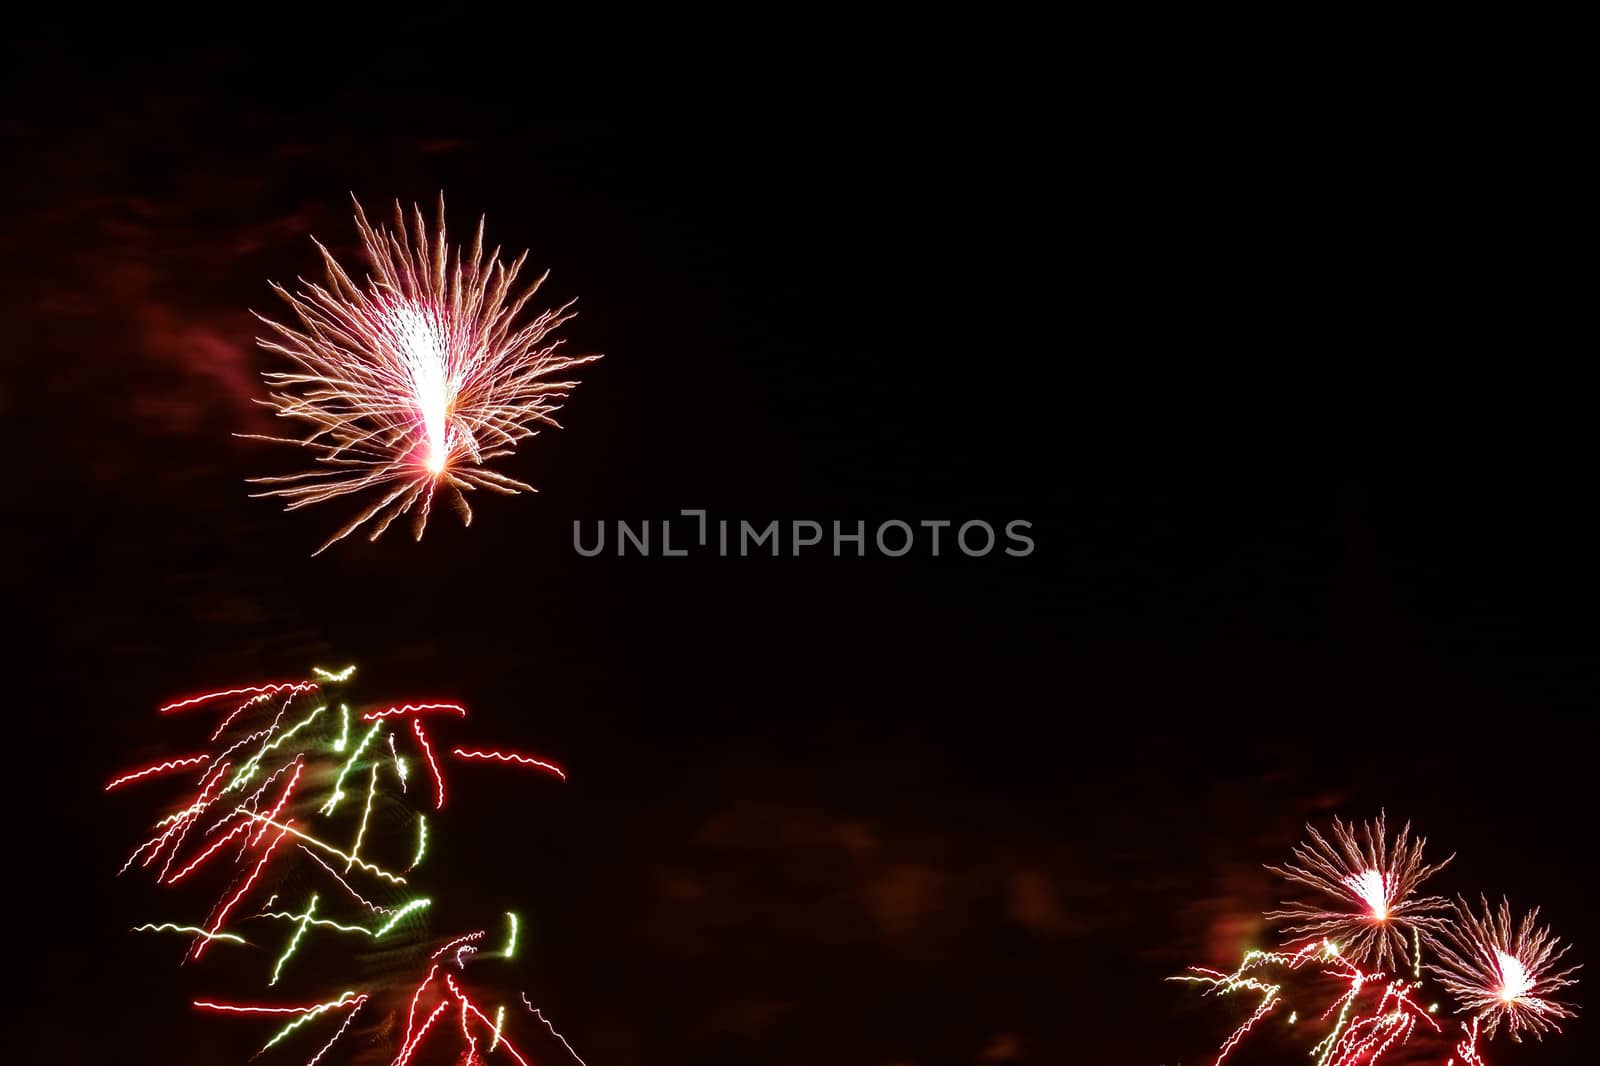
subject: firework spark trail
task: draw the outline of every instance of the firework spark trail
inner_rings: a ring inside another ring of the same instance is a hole
[[[252,873],[229,901],[218,912],[209,931],[214,934],[220,930],[229,914],[254,885],[286,835],[292,831],[292,821],[280,828],[280,832],[266,848]],[[210,940],[200,940],[196,945],[193,956],[197,961],[202,955]]]
[[[243,712],[281,692],[289,692],[290,698],[284,705],[285,709],[295,696],[303,692],[316,691],[319,686],[315,683],[308,682],[304,683],[293,683],[286,686],[274,686],[268,690],[252,697],[239,705],[215,730],[210,738],[214,743],[222,735]]]
[[[351,1011],[339,1028],[324,1046],[307,1062],[305,1066],[315,1066],[344,1034],[347,1029],[366,1001],[368,997],[363,994],[355,1003]]]
[[[207,754],[200,754],[172,759],[143,769],[126,773],[114,779],[104,786],[104,791],[110,791],[123,785],[175,770],[209,761],[211,757]]]
[[[387,738],[395,771],[401,787],[402,794],[407,792],[407,776],[404,762],[399,755],[396,746],[396,734],[390,733]]]
[[[214,841],[212,845],[196,857],[187,865],[179,871],[166,879],[166,883],[170,885],[175,884],[187,877],[191,872],[218,851],[235,836],[242,832],[248,832],[251,823],[247,821],[238,823],[226,834]]]
[[[1446,866],[1454,856],[1432,866],[1422,862],[1423,838],[1411,840],[1409,823],[1389,842],[1384,813],[1372,822],[1346,824],[1334,818],[1332,842],[1307,825],[1310,842],[1293,848],[1294,863],[1268,869],[1292,882],[1317,890],[1335,904],[1288,902],[1265,916],[1270,921],[1287,921],[1286,932],[1310,939],[1329,939],[1339,944],[1342,952],[1355,962],[1389,970],[1404,961],[1407,931],[1436,929],[1449,902],[1441,897],[1420,897],[1414,894],[1423,881]]]
[[[293,820],[286,824],[280,823],[261,815],[241,810],[251,818],[294,835],[300,840],[317,847],[326,852],[353,864],[364,871],[396,885],[403,885],[407,883],[405,878],[391,873],[375,865],[353,856],[319,839],[292,828]]]
[[[448,1009],[449,1004],[447,1000],[439,1002],[414,1035],[404,1045],[400,1054],[394,1061],[393,1066],[405,1066],[410,1060],[416,1049],[441,1014]]]
[[[527,252],[506,267],[497,248],[484,257],[482,219],[468,255],[448,247],[441,195],[436,232],[430,235],[419,208],[409,224],[397,202],[394,230],[372,226],[357,202],[356,223],[372,273],[363,289],[318,242],[328,281],[294,293],[272,286],[296,316],[299,330],[257,315],[277,336],[257,343],[297,364],[294,371],[263,374],[270,391],[266,403],[282,417],[309,424],[304,438],[245,435],[316,451],[319,468],[298,474],[251,479],[270,488],[255,495],[285,499],[289,511],[350,494],[372,494],[378,498],[333,535],[318,553],[371,521],[374,541],[398,518],[414,510],[413,533],[420,540],[436,495],[443,493],[466,525],[472,516],[464,493],[480,488],[510,496],[533,488],[485,467],[487,461],[509,455],[541,425],[559,426],[553,417],[578,382],[551,378],[600,356],[565,356],[548,335],[571,316],[569,303],[516,328],[514,323],[544,280],[542,276],[520,295],[513,295]]]
[[[1326,941],[1318,945],[1308,945],[1293,953],[1249,951],[1231,974],[1203,967],[1190,967],[1190,974],[1168,979],[1203,984],[1217,996],[1245,990],[1258,993],[1261,997],[1251,1014],[1232,1032],[1219,1049],[1212,1066],[1222,1065],[1267,1016],[1275,1011],[1286,1001],[1281,982],[1264,977],[1265,971],[1277,969],[1289,974],[1320,965],[1320,973],[1344,983],[1344,990],[1328,1003],[1319,1020],[1330,1025],[1327,1033],[1309,1052],[1317,1066],[1372,1066],[1408,1041],[1419,1022],[1435,1033],[1442,1032],[1438,1023],[1412,998],[1417,983],[1398,980],[1387,982],[1384,990],[1368,1008],[1358,1006],[1366,990],[1375,987],[1384,974],[1364,971],[1342,955],[1338,946]]]
[[[1392,981],[1369,1012],[1352,1017],[1343,1035],[1329,1051],[1328,1066],[1359,1066],[1375,1064],[1388,1052],[1404,1045],[1408,1042],[1419,1020],[1436,1034],[1442,1029],[1431,1015],[1411,998],[1414,985],[1403,981]],[[1364,975],[1369,980],[1379,978],[1378,974]]]
[[[369,774],[369,787],[361,819],[356,837],[351,849],[351,857],[346,867],[346,873],[350,872],[356,861],[366,832],[376,791],[378,765],[375,761],[371,766]]]
[[[412,718],[412,724],[414,733],[418,741],[436,785],[436,809],[442,809],[445,801],[445,788],[444,779],[440,770],[420,719]]]
[[[533,757],[512,752],[491,751],[456,748],[451,752],[457,757],[470,760],[494,761],[538,768],[553,774],[562,780],[566,780],[566,772],[554,764]]]
[[[437,974],[439,966],[435,964],[430,968],[429,972],[422,982],[417,986],[412,995],[407,1015],[406,1029],[402,1042],[402,1048],[409,1046],[414,1026],[416,1009],[421,996],[434,979]]]
[[[1248,975],[1269,965],[1280,965],[1289,970],[1296,970],[1313,958],[1320,956],[1332,957],[1336,952],[1331,944],[1309,945],[1294,953],[1251,951],[1245,955],[1239,967],[1228,974],[1202,967],[1190,967],[1191,973],[1167,979],[1171,981],[1206,984],[1220,996],[1240,990],[1261,992],[1261,998],[1253,1012],[1225,1041],[1212,1065],[1220,1066],[1259,1022],[1277,1006],[1281,999],[1281,985],[1267,982]]]
[[[1520,922],[1514,922],[1509,900],[1503,898],[1498,908],[1493,908],[1480,896],[1480,911],[1474,911],[1463,898],[1455,902],[1455,921],[1441,928],[1430,941],[1439,961],[1430,967],[1442,985],[1458,1002],[1460,1011],[1483,1023],[1483,1033],[1490,1039],[1503,1022],[1513,1041],[1519,1041],[1524,1030],[1541,1039],[1545,1031],[1561,1032],[1558,1020],[1576,1016],[1572,1005],[1549,997],[1576,982],[1577,965],[1557,970],[1557,964],[1571,949],[1538,923],[1538,907],[1526,913]]]
[[[392,913],[392,909],[378,906],[359,894],[341,875],[317,855],[303,844],[296,844],[302,851],[324,869],[360,903],[375,913],[385,914]]]
[[[293,763],[294,773],[280,795],[279,800],[268,814],[251,842],[252,846],[258,843],[264,835],[270,822],[278,818],[292,795],[300,779],[304,767],[303,756],[297,756]]]
[[[241,937],[235,934],[219,934],[209,933],[198,927],[178,925],[173,923],[151,923],[134,927],[132,931],[139,932],[174,932],[203,937],[209,939],[223,940],[232,943],[243,944],[247,942]]]
[[[172,862],[182,847],[190,831],[213,800],[211,791],[221,779],[230,764],[224,761],[217,766],[214,776],[209,774],[203,781],[201,792],[191,813],[175,822],[169,831],[169,835],[175,834],[175,840],[156,878],[158,882],[168,876]],[[142,865],[148,867],[163,849],[159,844]]]
[[[560,1041],[574,1060],[578,1062],[580,1066],[586,1066],[586,1064],[570,1045],[564,1036],[554,1029],[552,1024],[544,1017],[539,1009],[534,1007],[528,999],[525,993],[519,993],[526,1008],[536,1016],[546,1027],[556,1039]]]
[[[1469,1024],[1463,1024],[1463,1037],[1455,1048],[1455,1054],[1461,1056],[1460,1066],[1488,1066],[1477,1047],[1480,1033],[1480,1021],[1475,1016]],[[1451,1059],[1447,1066],[1456,1066],[1455,1060]]]
[[[374,721],[386,718],[416,714],[433,713],[437,714],[452,713],[461,718],[467,717],[467,711],[462,705],[450,703],[428,703],[424,704],[409,704],[401,706],[392,706],[383,710],[362,713],[362,721]]]
[[[452,978],[447,973],[446,978],[450,983],[452,990],[467,1009],[487,1027],[493,1029],[493,1022],[455,986]],[[508,1038],[502,1034],[499,1041],[499,1045],[523,1066],[529,1066],[528,1060],[521,1054]]]
[[[234,1013],[264,1015],[288,1014],[301,1015],[313,1012],[327,1004],[314,1004],[307,1006],[284,1006],[228,1004],[211,1001],[195,1000],[192,1005],[198,1009],[224,1013]]]
[[[341,994],[337,1000],[322,1004],[292,1020],[263,1046],[261,1050],[263,1052],[278,1044],[296,1030],[327,1011],[353,1004],[357,1009],[367,997],[358,995],[351,990]]]
[[[486,935],[486,930],[480,930],[475,932],[454,938],[435,951],[430,958],[436,960],[455,947],[481,939]]]
[[[302,682],[270,682],[264,684],[214,691],[170,702],[159,707],[157,713],[166,714],[196,706],[227,696],[271,694],[306,684]]]

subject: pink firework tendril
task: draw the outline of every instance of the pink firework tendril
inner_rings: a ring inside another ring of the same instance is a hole
[[[473,515],[464,493],[480,488],[511,496],[534,488],[488,468],[488,461],[509,455],[541,425],[560,426],[553,418],[578,382],[556,377],[601,356],[566,356],[550,334],[573,315],[571,302],[516,324],[545,277],[517,292],[526,251],[506,266],[497,247],[485,256],[481,218],[469,253],[447,245],[442,194],[433,233],[416,207],[410,221],[396,202],[394,228],[374,227],[356,202],[356,223],[372,273],[360,286],[319,242],[327,285],[306,284],[300,294],[273,286],[294,313],[299,329],[257,315],[277,336],[257,343],[297,364],[295,370],[263,374],[277,415],[309,424],[305,437],[243,436],[307,447],[316,453],[317,468],[303,473],[251,479],[269,488],[255,495],[286,499],[289,511],[351,494],[374,494],[373,501],[322,545],[318,553],[370,521],[374,541],[399,517],[411,512],[415,537],[421,539],[436,495],[443,495],[466,525]]]

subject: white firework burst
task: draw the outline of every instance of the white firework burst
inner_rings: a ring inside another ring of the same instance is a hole
[[[432,235],[416,207],[410,225],[397,202],[394,229],[372,226],[356,202],[356,224],[372,269],[364,287],[356,284],[319,242],[327,285],[303,283],[299,294],[273,285],[293,311],[300,329],[257,315],[277,336],[257,343],[295,362],[297,370],[263,374],[271,390],[267,402],[280,416],[310,423],[306,437],[256,437],[313,449],[319,468],[297,474],[251,479],[273,487],[256,495],[284,498],[288,510],[371,490],[379,497],[319,548],[318,553],[370,521],[373,541],[399,516],[413,512],[415,536],[421,538],[436,494],[443,494],[468,525],[472,515],[464,493],[479,488],[510,495],[534,489],[484,466],[487,461],[508,455],[541,424],[558,425],[552,417],[578,382],[553,377],[601,356],[563,356],[549,334],[570,317],[571,303],[541,313],[519,326],[515,323],[545,277],[514,294],[526,252],[506,266],[498,248],[484,256],[481,218],[469,254],[447,245],[442,194]]]
[[[1573,1005],[1550,998],[1555,992],[1576,984],[1576,965],[1557,970],[1557,965],[1570,948],[1539,924],[1537,907],[1514,923],[1509,900],[1503,898],[1496,909],[1480,896],[1480,912],[1473,911],[1464,900],[1456,900],[1454,919],[1429,938],[1438,960],[1428,966],[1438,977],[1442,987],[1459,1002],[1459,1011],[1480,1019],[1489,1038],[1503,1022],[1514,1041],[1519,1041],[1523,1031],[1540,1038],[1547,1029],[1560,1033],[1559,1020],[1575,1016]]]
[[[1372,821],[1346,824],[1334,817],[1331,842],[1308,824],[1309,841],[1293,848],[1294,863],[1268,869],[1292,882],[1317,890],[1327,901],[1288,901],[1266,915],[1268,920],[1292,922],[1284,931],[1304,939],[1321,938],[1337,944],[1341,954],[1361,964],[1388,970],[1405,958],[1409,940],[1439,925],[1449,902],[1441,897],[1415,895],[1419,884],[1451,862],[1453,856],[1431,866],[1422,861],[1424,838],[1412,839],[1409,822],[1390,842],[1383,813]]]

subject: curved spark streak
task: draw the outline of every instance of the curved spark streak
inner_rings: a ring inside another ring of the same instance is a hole
[[[207,754],[175,758],[137,771],[130,772],[116,778],[104,786],[104,791],[111,791],[119,786],[184,767],[198,765],[209,760],[211,756]]]
[[[544,1017],[539,1009],[534,1007],[528,999],[525,992],[519,993],[526,1008],[533,1013],[562,1044],[579,1066],[586,1066],[586,1064],[570,1045],[564,1036],[554,1029],[552,1024]]]
[[[444,781],[425,731],[420,719],[413,717],[412,722],[413,730],[428,764],[436,785],[436,809],[442,809],[445,801],[445,788]]]
[[[308,926],[326,928],[330,928],[340,932],[349,933],[357,933],[372,937],[376,935],[373,931],[364,927],[343,924],[332,920],[313,918],[308,920],[304,914],[298,914],[268,911],[254,916],[258,918],[299,922],[305,921]]]
[[[192,1004],[195,1008],[225,1013],[258,1014],[272,1015],[277,1014],[306,1014],[327,1006],[327,1004],[315,1004],[308,1006],[272,1006],[229,1004],[195,999]]]
[[[454,938],[441,947],[430,958],[436,960],[456,946],[471,942],[483,938],[486,934],[486,930],[481,930]]]
[[[515,753],[486,750],[472,750],[457,748],[451,753],[463,759],[493,761],[534,767],[552,773],[563,781],[567,778],[565,771],[555,764],[529,756]]]
[[[269,488],[254,495],[284,499],[288,511],[355,493],[377,498],[323,544],[318,553],[370,522],[374,541],[400,516],[414,512],[413,533],[420,540],[436,495],[444,494],[467,525],[472,513],[463,493],[480,488],[512,496],[533,487],[486,468],[487,461],[508,455],[553,418],[578,382],[551,379],[600,356],[565,356],[548,335],[571,316],[570,302],[519,327],[513,325],[544,279],[540,278],[519,296],[512,295],[527,252],[507,266],[496,249],[484,257],[481,220],[469,255],[448,246],[441,195],[436,232],[431,234],[418,208],[409,223],[397,202],[394,230],[372,226],[357,202],[356,222],[373,274],[360,287],[318,242],[328,283],[304,286],[298,294],[273,285],[298,320],[299,329],[256,315],[276,336],[257,343],[297,364],[291,371],[267,373],[268,401],[280,416],[309,425],[305,437],[244,436],[307,448],[317,453],[318,468],[298,474],[250,479]]]
[[[307,1062],[305,1066],[315,1066],[343,1035],[368,998],[365,994],[358,997],[350,1013],[330,1040]]]
[[[167,884],[175,884],[184,879],[190,873],[207,859],[241,832],[248,832],[251,824],[247,821],[237,823],[227,834],[219,838],[208,848],[202,852],[187,865],[179,871],[165,880]]]
[[[220,933],[210,933],[197,927],[179,925],[172,923],[163,923],[157,924],[151,923],[134,927],[131,931],[140,932],[175,932],[202,937],[208,939],[222,940],[234,943],[243,944],[247,942],[242,937],[234,934]]]
[[[217,913],[210,930],[215,935],[225,923],[228,915],[250,890],[254,885],[287,833],[293,832],[292,822],[280,828],[280,832],[266,848],[253,871],[237,891]],[[194,957],[197,961],[203,954],[210,941],[202,940],[195,946]]]
[[[433,713],[452,713],[461,718],[467,717],[467,711],[462,705],[450,703],[424,703],[390,707],[380,711],[364,712],[361,717],[363,721],[374,721],[386,718],[412,714]]]
[[[393,908],[381,907],[371,902],[362,896],[335,870],[302,843],[298,843],[297,847],[324,869],[354,898],[360,903],[375,913],[386,914],[392,913]]]
[[[299,1028],[325,1012],[353,1003],[357,1009],[366,998],[364,995],[358,996],[352,991],[345,991],[337,1000],[318,1005],[292,1021],[275,1035],[260,1050],[265,1051],[277,1044]]]
[[[464,1008],[472,1013],[488,1028],[493,1029],[493,1022],[476,1007],[460,989],[456,984],[452,975],[446,973],[445,978],[453,995],[460,1001]],[[502,1036],[499,1043],[511,1056],[524,1066],[529,1066],[527,1061],[508,1039]]]
[[[206,703],[226,696],[243,695],[251,696],[270,695],[306,684],[302,682],[275,682],[252,686],[235,688],[205,693],[164,704],[158,708],[158,714],[165,714]]]
[[[317,839],[292,828],[293,821],[285,825],[240,807],[240,813],[286,832],[335,856],[344,859],[365,871],[396,885],[403,885],[407,883],[405,878],[393,874]]]

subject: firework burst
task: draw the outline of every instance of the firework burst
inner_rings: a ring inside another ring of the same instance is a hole
[[[1288,880],[1316,890],[1333,902],[1285,902],[1282,909],[1267,913],[1267,920],[1297,923],[1285,927],[1286,932],[1305,939],[1327,939],[1337,943],[1344,954],[1358,963],[1390,968],[1405,959],[1408,937],[1439,927],[1439,914],[1450,906],[1443,897],[1419,897],[1414,893],[1422,882],[1448,864],[1454,856],[1432,866],[1422,863],[1423,838],[1411,839],[1409,822],[1390,842],[1383,813],[1374,821],[1347,824],[1335,817],[1331,841],[1307,825],[1310,841],[1293,848],[1294,863],[1268,869]]]
[[[289,989],[271,1003],[240,1003],[207,997],[193,1001],[196,1010],[241,1018],[273,1018],[280,1026],[261,1051],[286,1043],[312,1056],[308,1062],[370,1061],[377,1050],[388,1049],[384,1061],[411,1063],[420,1046],[427,1062],[453,1042],[452,1061],[481,1064],[499,1060],[529,1063],[504,1026],[504,1003],[464,987],[469,963],[493,982],[497,966],[516,958],[520,922],[507,911],[504,939],[486,949],[486,929],[438,942],[425,932],[435,901],[412,886],[426,875],[427,821],[405,799],[406,762],[396,741],[415,735],[414,757],[427,763],[437,782],[437,807],[444,802],[444,772],[420,724],[424,713],[440,721],[441,731],[459,727],[467,709],[458,703],[393,703],[364,708],[345,702],[343,688],[355,671],[314,670],[312,679],[219,689],[167,704],[161,712],[188,711],[174,725],[210,733],[212,749],[117,774],[106,791],[186,787],[121,868],[147,870],[176,902],[209,885],[220,894],[198,920],[145,922],[134,929],[143,934],[177,934],[189,940],[185,962],[233,953],[242,967],[258,968],[268,989]],[[565,772],[547,759],[493,750],[454,749],[466,761],[485,760],[529,767],[565,781]],[[336,994],[324,982],[335,969],[361,982]],[[361,945],[336,967],[327,951],[339,944]],[[323,957],[308,967],[301,953],[313,942]],[[206,713],[223,721],[213,731]]]
[[[286,499],[288,511],[355,493],[376,498],[318,549],[318,553],[369,522],[374,541],[400,516],[412,514],[415,537],[421,538],[436,496],[443,496],[467,525],[473,515],[464,493],[480,488],[510,496],[534,488],[486,467],[549,424],[577,382],[555,377],[601,356],[564,356],[550,333],[570,317],[571,303],[540,313],[519,327],[517,320],[544,280],[543,276],[518,293],[517,283],[527,251],[506,266],[497,247],[485,256],[481,218],[469,254],[447,245],[442,194],[434,233],[416,207],[410,223],[396,202],[394,228],[374,227],[356,202],[356,224],[373,273],[359,286],[319,242],[327,286],[305,283],[298,294],[273,284],[298,319],[299,329],[257,315],[277,336],[257,343],[295,362],[297,370],[263,374],[278,415],[308,424],[306,435],[298,438],[251,436],[315,450],[318,467],[302,473],[251,479],[269,488],[255,495]]]
[[[1482,1021],[1485,1034],[1491,1039],[1502,1022],[1515,1042],[1524,1030],[1539,1038],[1547,1030],[1561,1031],[1557,1021],[1575,1016],[1571,1005],[1549,998],[1553,993],[1575,984],[1577,965],[1558,970],[1556,966],[1569,949],[1544,926],[1537,925],[1537,907],[1514,923],[1508,899],[1494,909],[1481,897],[1477,913],[1461,899],[1456,900],[1454,921],[1442,927],[1430,942],[1439,961],[1429,966],[1459,1005],[1459,1011]]]

